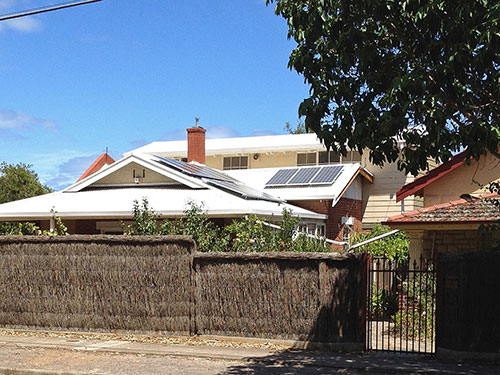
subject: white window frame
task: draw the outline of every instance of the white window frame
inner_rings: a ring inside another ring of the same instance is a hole
[[[234,155],[230,156],[223,156],[222,159],[222,170],[236,170],[249,169],[249,156],[247,155]],[[234,167],[233,163],[233,158],[238,158],[239,160],[239,165]],[[243,158],[246,158],[246,166],[242,166],[241,162]],[[229,167],[225,167],[225,160],[229,158]]]
[[[304,166],[325,165],[342,164],[342,163],[346,164],[351,163],[361,163],[363,160],[356,161],[352,161],[353,153],[358,151],[352,150],[348,151],[348,153],[346,157],[340,154],[338,155],[339,161],[331,161],[331,151],[322,150],[324,151],[304,152],[296,152],[296,166]],[[307,156],[306,157],[306,163],[304,164],[298,162],[299,155],[309,155],[310,154],[315,154],[315,164],[311,164],[307,162]],[[328,152],[328,163],[320,163],[320,152]]]

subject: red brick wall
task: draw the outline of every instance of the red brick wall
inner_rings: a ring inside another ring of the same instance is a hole
[[[311,211],[327,215],[328,217],[326,224],[326,237],[330,239],[341,241],[343,240],[344,227],[341,220],[343,216],[354,217],[354,223],[353,230],[357,231],[361,230],[362,210],[362,202],[363,201],[345,198],[341,198],[333,208],[332,205],[332,200],[312,200],[290,201],[289,203]]]
[[[206,129],[199,127],[187,128],[187,139],[188,147],[187,154],[188,162],[195,161],[202,164],[205,164],[205,135]]]
[[[96,221],[94,220],[77,220],[75,224],[75,234],[100,234],[100,231],[97,230],[96,225]]]

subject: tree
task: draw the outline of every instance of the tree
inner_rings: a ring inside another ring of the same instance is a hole
[[[447,160],[454,152],[467,148],[469,155],[477,158],[487,150],[500,157],[497,152],[500,135],[500,2],[496,0],[402,0],[267,0],[267,4],[276,3],[275,12],[288,21],[288,37],[294,39],[297,45],[290,55],[289,66],[304,76],[305,82],[310,85],[310,96],[299,105],[299,116],[305,116],[306,127],[313,130],[328,147],[345,154],[348,148],[356,149],[361,152],[367,148],[371,160],[378,165],[388,162],[398,161],[399,168],[414,174],[427,167],[428,156],[440,161]]]
[[[37,174],[31,169],[31,165],[20,163],[15,165],[2,162],[0,165],[0,204],[3,203],[35,196],[51,192],[52,189],[40,183]]]
[[[307,129],[304,122],[300,119],[299,120],[295,128],[292,128],[290,122],[286,122],[285,125],[284,130],[288,132],[290,134],[299,134],[314,133],[309,129]]]

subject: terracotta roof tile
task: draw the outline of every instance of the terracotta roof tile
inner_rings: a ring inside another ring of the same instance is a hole
[[[419,209],[414,211],[393,216],[387,219],[386,223],[390,225],[392,223],[462,223],[473,222],[495,222],[500,220],[500,205],[500,196],[494,192],[477,197],[473,197],[469,200],[461,199]]]
[[[113,158],[112,158],[106,153],[104,153],[99,156],[83,174],[78,178],[77,182],[97,172],[105,165],[109,165],[115,162]]]

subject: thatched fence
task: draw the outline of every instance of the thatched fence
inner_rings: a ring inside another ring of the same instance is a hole
[[[156,332],[187,335],[198,334],[286,339],[333,343],[363,343],[362,310],[362,264],[360,256],[351,255],[302,253],[197,253],[195,242],[188,236],[147,237],[105,236],[24,237],[0,237],[0,326],[6,327]]]

